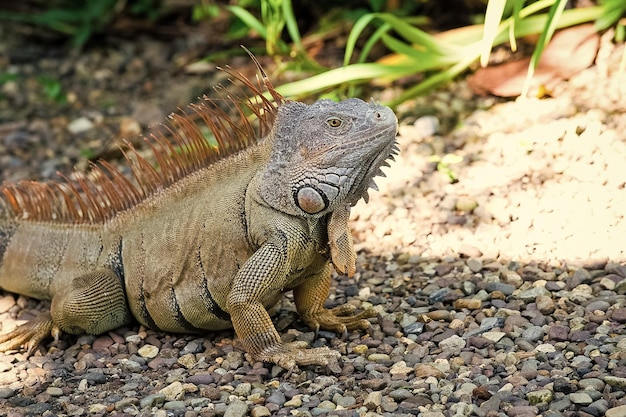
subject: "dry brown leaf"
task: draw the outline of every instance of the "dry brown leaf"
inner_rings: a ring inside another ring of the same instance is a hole
[[[592,24],[586,24],[558,31],[544,51],[532,80],[530,91],[549,90],[559,81],[568,79],[577,73],[593,64],[599,45],[599,37]],[[480,69],[473,75],[468,78],[468,83],[474,92],[480,94],[491,94],[503,97],[511,97],[520,95],[525,81],[530,58],[526,57],[520,60],[508,62],[504,64]]]

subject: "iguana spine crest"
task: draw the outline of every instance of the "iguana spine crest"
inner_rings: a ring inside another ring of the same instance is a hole
[[[286,101],[273,87],[265,73],[261,70],[263,78],[255,84],[240,73],[227,67],[222,70],[228,73],[234,92],[221,86],[216,87],[217,98],[204,96],[201,101],[170,115],[167,121],[152,128],[144,140],[152,156],[145,157],[129,142],[124,140],[125,147],[122,151],[132,174],[129,179],[117,168],[105,161],[92,163],[88,172],[77,172],[68,177],[61,175],[63,181],[38,182],[34,181],[23,181],[13,184],[4,184],[0,189],[0,213],[4,204],[5,215],[30,221],[97,224],[102,223],[118,214],[135,206],[156,193],[170,186],[189,175],[242,150],[266,136],[271,130],[279,105]],[[263,96],[263,90],[267,90],[273,100]]]

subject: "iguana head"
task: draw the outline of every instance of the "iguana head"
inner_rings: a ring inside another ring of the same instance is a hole
[[[265,170],[261,195],[274,208],[295,215],[320,217],[341,206],[354,205],[362,197],[367,198],[367,188],[375,186],[372,178],[383,173],[379,169],[397,150],[395,142],[398,127],[397,118],[391,109],[373,102],[367,103],[359,99],[350,99],[343,101],[319,100],[311,105],[295,102],[285,102],[279,108],[274,127],[270,135],[272,146],[270,160]]]

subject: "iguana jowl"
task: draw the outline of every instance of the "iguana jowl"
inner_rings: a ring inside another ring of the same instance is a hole
[[[146,138],[155,163],[151,163],[130,145],[125,154],[133,175],[129,179],[105,161],[94,165],[88,173],[57,183],[21,182],[0,188],[0,289],[52,301],[50,311],[0,337],[0,351],[24,346],[30,351],[51,334],[57,338],[59,332],[99,334],[128,323],[132,316],[150,328],[166,331],[195,333],[232,327],[254,359],[273,362],[289,369],[295,365],[333,364],[339,354],[325,347],[312,349],[282,342],[266,310],[278,302],[282,293],[291,289],[300,318],[313,329],[328,329],[339,333],[368,327],[368,310],[355,315],[348,304],[331,310],[322,307],[330,289],[332,267],[351,276],[355,271],[355,255],[347,222],[351,206],[365,196],[382,164],[396,152],[397,118],[389,108],[355,99],[336,102],[322,99],[310,105],[283,99],[264,77],[264,83],[274,100],[261,97],[261,86],[228,69],[240,87],[236,96],[225,91],[170,117],[169,121]],[[259,120],[256,129],[249,120],[251,113]]]

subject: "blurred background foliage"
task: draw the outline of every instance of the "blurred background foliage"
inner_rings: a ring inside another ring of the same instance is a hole
[[[292,97],[332,91],[332,95],[354,94],[359,85],[370,82],[388,83],[418,74],[420,78],[387,104],[394,106],[451,80],[469,69],[488,65],[492,49],[503,46],[515,54],[523,41],[531,54],[527,82],[531,79],[542,52],[557,29],[593,22],[597,31],[613,30],[615,42],[624,42],[626,29],[626,1],[618,0],[359,0],[339,2],[326,0],[252,0],[230,1],[189,0],[27,0],[22,2],[3,2],[0,6],[0,21],[18,21],[44,32],[46,36],[63,38],[73,48],[87,48],[105,34],[130,35],[142,29],[166,38],[178,35],[181,26],[191,25],[220,31],[216,48],[204,60],[224,64],[231,55],[246,53],[238,46],[244,44],[258,56],[268,55],[273,58],[278,72],[289,73],[298,80],[281,85],[279,92]],[[622,61],[622,71],[626,63],[626,56]]]

